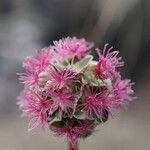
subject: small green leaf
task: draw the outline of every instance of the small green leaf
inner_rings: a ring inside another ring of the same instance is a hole
[[[81,119],[81,120],[86,118],[86,114],[84,112],[80,111],[76,112],[75,112],[74,116],[76,117],[74,118],[80,119]]]
[[[97,79],[94,74],[90,71],[85,71],[84,74],[84,79],[89,81],[94,84],[97,84],[97,82],[98,84]]]
[[[94,125],[98,126],[101,122],[102,123],[101,119],[97,118],[95,118],[94,121]]]
[[[92,60],[93,58],[93,56],[91,55],[87,55],[87,56],[73,65],[73,69],[74,67],[75,71],[80,72],[82,71],[82,69],[86,68]]]
[[[57,128],[63,128],[65,124],[63,121],[56,121],[52,123],[51,122],[51,126]]]

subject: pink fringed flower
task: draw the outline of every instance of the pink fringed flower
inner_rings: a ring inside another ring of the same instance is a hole
[[[53,49],[56,51],[56,55],[57,59],[62,61],[63,60],[67,60],[65,61],[76,58],[79,59],[83,58],[85,56],[89,53],[89,51],[93,46],[93,44],[88,42],[84,39],[78,39],[75,37],[72,38],[68,37],[61,40],[57,41],[56,42],[55,40]]]
[[[31,73],[35,72],[39,72],[45,70],[51,62],[52,58],[52,50],[49,49],[49,48],[46,48],[42,49],[43,50],[37,52],[36,56],[34,57],[31,56],[26,58],[23,64],[23,66],[26,70],[27,71]]]
[[[75,102],[76,104],[77,96],[75,95],[70,93],[69,90],[70,89],[65,89],[61,90],[55,91],[51,93],[52,105],[50,107],[50,113],[48,114],[52,114],[57,110],[60,115],[62,116],[62,112],[63,114],[64,112],[69,114],[69,111],[74,110]]]
[[[114,97],[114,101],[115,107],[119,108],[126,107],[127,104],[135,98],[134,95],[133,97],[134,91],[132,89],[132,85],[135,83],[131,83],[131,80],[127,79],[123,80],[119,79],[117,79],[113,86]]]
[[[47,82],[45,87],[46,91],[48,91],[52,89],[54,90],[61,89],[63,87],[67,87],[67,83],[71,82],[72,81],[76,78],[77,74],[78,73],[76,73],[70,69],[67,68],[63,69],[59,69],[53,66],[48,70],[49,75],[48,76],[49,79],[48,82]]]
[[[93,133],[98,125],[106,122],[108,118],[114,114],[113,111],[126,107],[128,103],[134,99],[132,87],[133,83],[129,80],[121,80],[121,74],[117,69],[123,65],[122,57],[118,57],[118,51],[113,51],[112,47],[107,50],[107,43],[102,51],[97,49],[99,57],[98,61],[93,60],[93,56],[89,53],[93,45],[84,39],[80,39],[68,37],[58,41],[55,41],[53,45],[40,51],[34,56],[27,57],[23,63],[25,73],[19,73],[19,80],[24,84],[24,88],[19,97],[19,105],[24,114],[28,116],[30,120],[29,125],[29,131],[39,126],[44,127],[48,125],[50,130],[54,132],[57,137],[64,137],[69,144],[70,150],[77,150],[78,147],[77,142],[79,138],[85,138]]]
[[[47,112],[49,105],[47,100],[38,94],[30,90],[24,90],[18,98],[20,100],[19,103],[20,107],[23,111],[24,114],[28,116],[29,116],[30,120],[29,127],[29,131],[38,126],[44,127],[46,125],[47,119]]]
[[[105,116],[104,112],[105,110],[109,111],[109,108],[113,107],[111,106],[112,104],[111,100],[109,96],[109,92],[105,91],[101,91],[100,93],[100,89],[96,88],[98,89],[91,89],[93,88],[88,85],[85,85],[83,89],[83,93],[82,91],[83,97],[83,105],[82,103],[80,107],[82,107],[83,111],[85,111],[86,115],[86,118],[91,119],[92,119],[96,116],[97,118],[102,119],[105,117],[104,114]]]
[[[27,57],[23,63],[23,67],[25,68],[26,72],[27,73],[19,73],[17,74],[21,77],[19,78],[21,82],[27,86],[32,86],[32,88],[36,89],[39,83],[39,73],[44,70],[48,67],[51,61],[52,57],[52,53],[49,48],[45,48],[43,49],[39,52],[37,54],[35,57],[29,56],[31,57]]]
[[[29,73],[16,73],[19,75],[19,79],[21,82],[22,83],[27,86],[29,86],[32,87],[30,86],[37,87],[39,82],[38,74],[36,73],[31,73],[33,74]]]
[[[113,47],[112,47],[108,49],[107,48],[108,44],[107,43],[104,47],[103,51],[100,51],[98,48],[97,51],[99,56],[99,60],[97,65],[94,69],[94,73],[98,76],[103,79],[109,78],[113,78],[116,75],[118,75],[118,72],[115,70],[119,67],[123,66],[124,64],[123,60],[122,62],[122,57],[118,57],[119,52],[117,51],[112,51]]]

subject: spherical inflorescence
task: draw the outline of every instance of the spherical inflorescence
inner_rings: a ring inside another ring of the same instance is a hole
[[[127,79],[123,80],[118,69],[124,65],[121,57],[118,57],[118,51],[113,51],[112,47],[108,48],[108,44],[105,45],[103,50],[97,49],[99,60],[94,62],[92,55],[90,53],[94,43],[90,43],[83,39],[79,39],[75,37],[71,38],[70,37],[57,41],[55,41],[54,44],[37,52],[36,56],[27,57],[23,63],[25,73],[19,73],[19,79],[24,84],[24,88],[19,97],[18,103],[23,113],[29,117],[29,131],[39,126],[44,127],[48,126],[57,136],[65,137],[74,147],[78,138],[85,138],[93,133],[96,126],[107,121],[108,117],[113,114],[114,110],[119,110],[127,106],[130,101],[134,99],[132,87],[133,83]]]

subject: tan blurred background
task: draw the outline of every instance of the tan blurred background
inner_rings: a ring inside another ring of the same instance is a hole
[[[98,132],[84,141],[79,141],[81,150],[150,150],[150,65],[150,0],[0,0],[0,150],[66,150],[66,143],[62,140],[56,140],[49,131],[33,133],[28,134],[26,130],[27,128],[27,119],[19,117],[21,113],[16,105],[16,98],[22,88],[17,79],[16,72],[22,72],[21,64],[25,56],[32,55],[36,50],[49,45],[53,41],[63,37],[70,36],[84,37],[90,41],[94,41],[96,46],[103,47],[104,43],[108,42],[109,43],[119,50],[126,63],[125,68],[122,72],[124,76],[131,78],[136,84],[134,87],[138,98],[130,105],[128,110],[121,113],[113,119],[109,119],[107,123],[97,128]]]

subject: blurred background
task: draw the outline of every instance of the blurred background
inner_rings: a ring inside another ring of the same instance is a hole
[[[90,41],[94,41],[96,46],[101,47],[107,42],[114,46],[115,49],[119,50],[125,62],[126,62],[124,70],[122,71],[123,75],[131,79],[136,83],[134,87],[138,99],[131,103],[128,110],[120,114],[115,118],[110,120],[105,124],[97,128],[98,132],[84,141],[79,141],[81,150],[150,150],[150,63],[150,0],[0,0],[0,150],[55,150],[66,150],[66,143],[62,140],[56,140],[49,131],[33,133],[27,134],[27,122],[26,118],[20,118],[21,113],[16,105],[16,98],[22,88],[22,85],[18,83],[16,72],[21,72],[23,71],[21,67],[24,57],[34,54],[36,49],[40,49],[51,44],[53,40],[57,40],[63,37],[72,36],[83,37]]]

